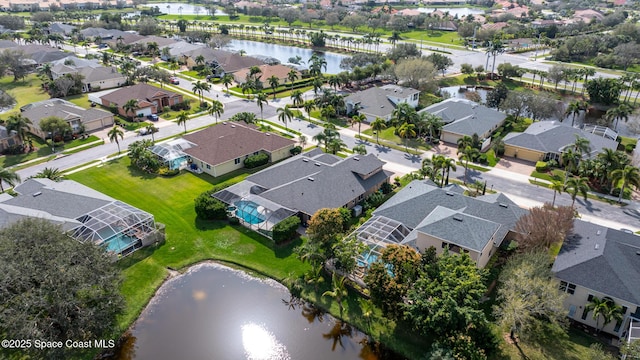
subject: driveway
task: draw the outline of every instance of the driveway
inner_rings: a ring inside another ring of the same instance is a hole
[[[530,162],[525,161],[512,158],[507,158],[503,157],[495,166],[496,169],[500,169],[528,176],[535,170],[535,166]]]

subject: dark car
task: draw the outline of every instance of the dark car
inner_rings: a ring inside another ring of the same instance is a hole
[[[154,114],[149,114],[151,115],[147,115],[147,119],[148,119],[152,121],[158,121],[158,115]]]

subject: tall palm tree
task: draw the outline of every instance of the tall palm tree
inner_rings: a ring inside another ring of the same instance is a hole
[[[480,153],[477,149],[473,148],[470,146],[466,146],[464,149],[458,150],[459,160],[463,162],[465,171],[464,176],[463,183],[466,184],[467,177],[468,167],[469,162],[472,161],[477,158],[480,154]]]
[[[268,99],[267,101],[268,96],[264,92],[260,92],[256,97],[256,101],[257,105],[260,109],[260,118],[263,119],[263,108],[265,104],[268,104]]]
[[[360,136],[361,132],[361,123],[367,120],[366,115],[362,114],[358,114],[360,115],[353,115],[352,118],[352,124],[357,123],[358,125],[358,136]]]
[[[561,157],[563,164],[565,168],[565,181],[568,179],[569,173],[573,173],[577,168],[579,161],[579,154],[575,151],[573,147],[571,147],[566,149],[562,152]]]
[[[376,141],[379,145],[379,135],[381,131],[387,128],[387,125],[385,120],[379,117],[377,117],[371,124],[371,128],[376,134]]]
[[[340,313],[340,317],[342,317],[343,311],[343,301],[348,295],[348,291],[345,282],[346,278],[338,275],[334,272],[332,276],[332,290],[325,291],[322,295],[323,297],[328,296],[334,298],[338,304]]]
[[[158,128],[153,125],[154,124],[150,124],[145,127],[146,132],[150,134],[152,138],[152,142],[155,143],[154,133],[158,131]]]
[[[137,99],[129,99],[122,107],[125,112],[125,114],[132,114],[130,118],[131,118],[132,122],[135,115],[135,111],[139,108],[139,104]]]
[[[222,77],[222,81],[223,86],[225,86],[227,94],[229,94],[229,86],[233,83],[234,79],[232,75],[230,74],[226,74]]]
[[[419,114],[421,122],[424,122],[425,129],[429,132],[430,142],[431,140],[433,143],[434,135],[435,134],[439,133],[442,128],[444,124],[441,118],[426,111]]]
[[[565,184],[561,181],[556,179],[552,179],[549,188],[554,191],[553,192],[553,196],[552,207],[555,207],[556,195],[562,193],[562,192],[565,188]]]
[[[184,111],[182,111],[177,117],[177,124],[179,125],[183,125],[184,127],[184,132],[187,133],[186,124],[189,119],[188,113]]]
[[[586,138],[577,135],[576,134],[574,143],[570,146],[574,149],[580,160],[581,159],[583,158],[585,154],[588,155],[591,153],[590,141]]]
[[[610,177],[613,184],[613,188],[620,184],[621,189],[619,196],[618,201],[620,204],[624,193],[624,191],[627,185],[631,185],[635,187],[640,187],[640,169],[634,166],[630,165],[626,165],[623,169],[618,169],[611,172]]]
[[[571,196],[572,200],[572,207],[574,207],[575,201],[578,194],[583,195],[585,202],[587,199],[587,194],[589,189],[588,182],[588,178],[584,177],[572,177],[567,180],[564,186],[564,190]]]
[[[311,120],[311,116],[310,114],[316,106],[315,102],[312,100],[308,100],[303,103],[303,108],[307,113],[309,121]]]
[[[301,90],[294,90],[291,94],[291,96],[290,96],[293,102],[293,106],[295,107],[299,107],[304,103],[303,94]]]
[[[3,182],[4,182],[8,184],[13,187],[18,183],[21,181],[20,176],[11,170],[3,167],[0,167],[0,193],[4,193]]]
[[[586,85],[590,76],[594,76],[596,73],[595,69],[591,68],[582,68],[582,75],[584,75],[584,79],[582,89],[581,96],[584,96],[584,92],[586,88]]]
[[[285,127],[288,131],[288,127],[287,123],[294,117],[293,113],[288,104],[283,107],[285,108],[279,108],[277,109],[278,117],[279,120],[285,123]]]
[[[445,157],[442,163],[443,175],[444,178],[444,172],[446,169],[446,177],[444,184],[445,186],[449,184],[449,178],[450,172],[451,170],[456,171],[457,169],[455,159],[451,158]]]
[[[34,177],[35,178],[44,178],[57,182],[61,181],[63,179],[63,175],[61,171],[57,168],[51,168],[45,167],[44,169],[37,173]]]
[[[111,142],[116,142],[118,149],[118,154],[120,154],[120,147],[118,138],[123,139],[124,135],[124,133],[121,129],[121,128],[116,125],[115,124],[111,130],[110,129],[107,135]]]
[[[402,124],[398,130],[398,135],[402,138],[404,139],[406,152],[408,152],[408,139],[416,136],[415,125],[407,122],[406,122]]]
[[[626,122],[628,121],[629,117],[633,112],[633,108],[626,103],[622,103],[616,107],[610,109],[605,113],[604,118],[610,122],[616,121],[615,123],[614,130],[617,130],[617,126],[620,119],[622,119]]]
[[[335,155],[336,154],[342,150],[347,145],[338,137],[333,137],[328,141],[327,146],[327,151]]]
[[[292,69],[288,72],[287,77],[287,81],[288,79],[291,85],[291,91],[293,91],[293,85],[295,80],[298,79],[298,73],[296,70]]]
[[[209,109],[209,114],[216,117],[215,118],[216,123],[218,122],[218,118],[224,113],[224,107],[223,103],[217,100],[213,100]]]
[[[23,143],[28,130],[30,129],[29,125],[32,124],[31,120],[25,117],[20,113],[16,113],[10,115],[6,121],[5,125],[7,131],[15,131],[18,135],[20,139],[21,143]]]
[[[269,84],[272,89],[273,98],[275,101],[276,97],[276,89],[279,85],[279,78],[275,75],[270,76],[267,80]]]
[[[614,320],[618,321],[622,319],[623,315],[621,306],[615,304],[613,300],[609,298],[603,298],[593,297],[589,303],[585,307],[585,311],[589,312],[593,310],[593,319],[596,320],[596,329],[599,333],[606,325],[610,323]],[[599,326],[600,317],[604,319],[602,327]]]
[[[567,116],[572,116],[572,122],[571,126],[573,127],[574,125],[576,116],[580,114],[582,110],[582,105],[580,101],[573,101],[571,102],[570,102],[565,110],[564,115]]]

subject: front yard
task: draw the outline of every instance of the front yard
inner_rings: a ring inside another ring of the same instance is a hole
[[[19,110],[23,106],[35,102],[45,100],[50,98],[49,94],[42,89],[41,84],[41,80],[34,74],[30,74],[23,80],[16,82],[14,82],[13,76],[5,76],[0,79],[0,89],[12,95],[16,100],[16,104],[13,110],[0,114],[0,120],[5,120],[10,114]]]

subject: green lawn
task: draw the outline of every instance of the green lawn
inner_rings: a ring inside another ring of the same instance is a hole
[[[621,140],[621,144],[622,146],[626,146],[627,144],[631,144],[636,145],[638,141],[638,139],[636,138],[621,136],[620,135]]]
[[[157,248],[143,249],[120,261],[119,265],[123,268],[124,276],[122,292],[127,302],[126,312],[119,319],[120,330],[124,331],[136,318],[167,275],[167,268],[182,269],[197,262],[212,259],[230,262],[253,270],[278,280],[282,280],[292,274],[298,276],[308,268],[292,254],[293,247],[298,245],[301,241],[282,247],[274,247],[271,241],[243,227],[233,227],[224,222],[207,222],[196,219],[193,200],[201,193],[212,188],[213,184],[220,184],[226,181],[239,181],[245,177],[247,173],[234,173],[228,176],[213,178],[206,174],[196,175],[187,172],[174,177],[167,178],[142,173],[130,165],[130,160],[125,157],[107,163],[101,167],[96,167],[70,175],[68,177],[113,197],[154,214],[157,221],[166,225],[166,243]]]
[[[388,128],[380,132],[379,137],[382,140],[386,140],[403,147],[403,151],[405,146],[405,141],[395,134],[395,127],[388,127]],[[408,142],[408,147],[415,149],[429,150],[430,146],[426,144],[423,140],[410,139]],[[373,132],[371,128],[362,131],[363,134],[371,136],[375,141],[376,136]]]
[[[0,89],[10,94],[15,98],[17,102],[14,110],[0,115],[0,120],[6,119],[9,115],[15,111],[19,111],[19,108],[25,105],[35,102],[48,99],[50,98],[49,94],[44,91],[41,87],[41,82],[35,74],[29,74],[24,80],[16,82],[13,81],[13,76],[5,76],[0,79]]]
[[[33,145],[37,150],[32,152],[18,155],[8,155],[0,156],[0,167],[5,167],[14,166],[21,163],[41,157],[47,157],[53,155],[50,143],[47,143],[38,137],[32,136],[33,141]],[[67,142],[63,146],[62,144],[63,149],[70,149],[85,144],[100,140],[97,136],[90,136],[85,139],[77,139]],[[61,144],[56,144],[56,152],[60,151]]]
[[[82,94],[70,96],[64,99],[65,100],[69,101],[83,108],[88,109],[91,107],[91,103],[88,99],[88,94],[84,93],[85,94]]]

